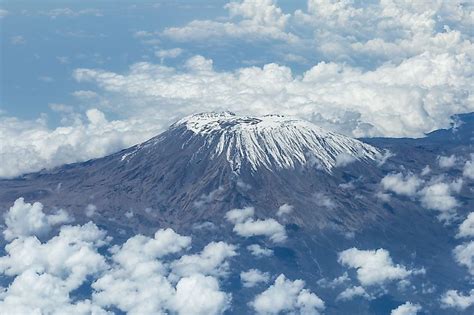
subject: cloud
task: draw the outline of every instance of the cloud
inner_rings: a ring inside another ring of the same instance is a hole
[[[345,283],[346,282],[350,281],[350,279],[347,272],[344,272],[344,274],[334,279],[330,280],[329,280],[325,278],[320,279],[317,283],[322,287],[334,288],[339,286]]]
[[[306,289],[304,289],[305,282],[301,280],[290,281],[281,273],[276,279],[273,285],[271,285],[268,289],[256,296],[254,300],[250,304],[254,309],[257,314],[277,314],[284,312],[303,314],[318,314],[325,309],[325,304],[318,296]]]
[[[354,287],[350,287],[341,292],[337,297],[336,300],[345,301],[349,301],[355,298],[356,297],[361,297],[365,299],[371,299],[371,297],[362,286],[355,286]]]
[[[172,302],[172,309],[181,315],[198,315],[221,314],[230,307],[231,298],[230,294],[226,294],[220,290],[218,281],[212,277],[211,277],[198,274],[183,278],[176,284],[176,294]]]
[[[441,3],[434,1],[426,1],[422,5],[416,6],[410,3],[392,2],[379,2],[367,3],[363,6],[350,2],[336,2],[317,0],[309,0],[307,12],[297,11],[294,15],[295,22],[301,24],[305,27],[310,26],[314,29],[313,40],[317,43],[315,49],[326,58],[337,58],[338,53],[340,59],[355,62],[364,57],[380,62],[389,59],[393,62],[399,62],[405,58],[409,58],[425,51],[438,52],[445,50],[450,51],[449,44],[462,47],[464,38],[468,38],[468,28],[471,9],[462,5],[462,1],[452,1],[448,3]]]
[[[185,255],[170,264],[174,274],[168,274],[168,269],[162,260],[169,255],[177,254],[189,247],[191,243],[191,238],[177,234],[171,229],[157,231],[152,239],[139,234],[129,239],[121,246],[117,246],[111,249],[113,266],[92,284],[94,291],[93,298],[96,303],[105,307],[113,305],[125,312],[132,314],[175,312],[182,314],[220,314],[229,307],[231,296],[221,291],[217,279],[207,274],[222,274],[224,267],[224,259],[235,254],[230,246],[223,243],[209,243],[200,254],[192,255]]]
[[[456,290],[448,290],[441,298],[441,306],[444,308],[455,308],[459,310],[463,311],[470,307],[470,306],[474,305],[474,288],[466,295]]]
[[[172,48],[174,49],[163,50],[159,50],[155,52],[155,56],[159,58],[163,64],[164,59],[172,58],[176,58],[177,57],[183,53],[183,49],[179,48]]]
[[[213,61],[202,57],[192,57],[186,66],[169,67],[148,62],[134,63],[127,71],[117,72],[100,69],[76,69],[73,76],[78,82],[93,86],[99,96],[93,107],[121,118],[100,127],[92,127],[88,119],[75,119],[59,128],[49,129],[45,121],[24,121],[9,117],[0,116],[0,177],[9,177],[62,164],[100,157],[146,140],[164,130],[173,120],[191,113],[216,110],[231,110],[240,114],[259,115],[275,112],[307,119],[323,127],[356,137],[371,136],[420,137],[435,129],[449,127],[452,114],[474,111],[474,106],[470,94],[473,73],[471,27],[472,7],[458,0],[446,2],[432,1],[415,6],[408,3],[385,1],[368,3],[362,7],[350,2],[335,3],[310,1],[306,10],[286,15],[274,2],[260,0],[228,4],[229,20],[194,21],[183,27],[174,28],[178,38],[201,41],[194,29],[208,38],[217,34],[216,41],[223,42],[226,36],[234,40],[238,36],[249,40],[273,38],[278,39],[266,45],[289,43],[289,51],[307,58],[312,64],[301,73],[293,73],[290,68],[274,63],[268,63],[260,67],[244,67],[225,71],[212,68]],[[143,39],[158,34],[140,32]],[[299,39],[287,41],[292,37],[290,31],[298,34]],[[91,108],[91,103],[83,99],[85,108]],[[54,14],[71,14],[68,9]],[[274,50],[284,56],[283,47]]]
[[[101,315],[110,314],[102,308],[93,304],[89,299],[74,301],[69,297],[70,289],[66,288],[61,278],[46,273],[38,273],[32,270],[27,270],[15,278],[13,282],[3,294],[0,303],[0,312],[6,314],[33,314],[37,313],[60,314],[94,314]]]
[[[64,223],[71,222],[72,220],[68,213],[61,209],[52,214],[45,214],[43,211],[43,206],[39,201],[32,204],[24,202],[24,198],[18,198],[4,215],[6,227],[7,227],[3,232],[5,238],[8,242],[18,237],[39,236],[43,236],[50,232],[52,227],[56,225],[60,225]]]
[[[171,39],[188,42],[218,39],[213,45],[242,38],[252,43],[266,42],[274,47],[276,51],[288,51],[302,59],[330,60],[370,68],[390,63],[397,64],[425,53],[433,56],[445,53],[454,54],[470,53],[468,48],[472,45],[470,35],[470,20],[472,16],[472,7],[459,0],[449,2],[425,1],[421,6],[403,2],[384,1],[360,4],[348,1],[338,2],[319,0],[308,0],[306,10],[298,10],[291,14],[284,14],[272,0],[247,0],[242,2],[232,2],[224,7],[229,11],[229,17],[212,20],[194,20],[185,26],[168,28],[162,33]]]
[[[234,225],[233,231],[242,237],[261,236],[265,236],[276,243],[285,241],[287,237],[285,227],[273,219],[253,220],[254,210],[253,206],[241,209],[235,209],[231,210],[226,213],[226,219]]]
[[[293,212],[294,207],[291,205],[286,203],[282,205],[278,208],[277,215],[279,217],[287,215]]]
[[[459,227],[459,231],[457,235],[456,236],[457,238],[470,237],[474,237],[474,212],[471,212],[464,221],[463,221]]]
[[[174,261],[171,265],[173,273],[180,276],[189,276],[198,273],[207,275],[222,276],[227,275],[229,266],[226,260],[237,255],[235,246],[222,242],[212,242],[205,246],[200,254],[182,256],[179,260]]]
[[[420,174],[421,176],[425,176],[431,173],[431,167],[428,165],[426,165],[422,170]]]
[[[10,38],[10,41],[12,45],[23,45],[27,43],[26,39],[21,35],[17,35]]]
[[[233,230],[239,235],[244,237],[259,236],[265,236],[269,237],[272,241],[277,243],[282,242],[287,239],[285,228],[279,223],[275,219],[256,220],[250,219],[242,223],[239,223],[235,225]]]
[[[411,302],[407,302],[399,306],[395,309],[391,311],[391,315],[415,315],[423,308],[418,304],[412,304]]]
[[[441,168],[451,168],[455,165],[457,161],[457,157],[454,155],[450,155],[452,156],[439,156],[438,159],[438,163]]]
[[[96,92],[88,90],[77,90],[79,91],[75,91],[71,94],[75,97],[81,99],[90,100],[88,99],[93,99],[98,97],[98,95]]]
[[[290,68],[272,63],[265,65],[261,68],[255,67],[242,68],[226,72],[218,72],[208,66],[204,69],[184,72],[180,69],[144,62],[133,64],[127,73],[121,74],[95,69],[76,69],[73,76],[80,82],[94,83],[112,97],[127,99],[127,105],[116,104],[120,108],[130,108],[130,101],[143,109],[165,111],[168,118],[200,111],[219,110],[225,109],[246,114],[260,114],[277,113],[297,116],[311,121],[324,127],[357,137],[381,135],[388,136],[421,136],[434,129],[449,126],[451,114],[474,110],[465,93],[469,90],[470,81],[464,69],[467,56],[431,55],[423,54],[406,60],[399,65],[389,64],[371,71],[332,62],[320,62],[299,76],[294,76]],[[157,109],[157,99],[161,105]]]
[[[10,14],[11,13],[7,10],[3,9],[0,8],[0,19],[2,19]]]
[[[289,18],[289,14],[283,14],[281,9],[275,5],[273,0],[245,0],[241,2],[231,2],[225,5],[229,13],[227,21],[221,22],[210,20],[194,20],[182,27],[173,27],[167,28],[163,31],[163,35],[177,41],[197,41],[220,38],[237,38],[246,40],[253,39],[267,39],[287,41],[293,41],[298,38],[294,35],[285,31],[286,26]]]
[[[94,276],[106,269],[107,265],[104,257],[97,250],[109,242],[106,234],[91,223],[80,226],[65,226],[61,227],[59,234],[43,244],[34,236],[17,238],[5,246],[5,256],[0,257],[0,273],[7,276],[11,277],[12,281],[6,290],[1,293],[0,313],[23,313],[28,314],[37,312],[46,313],[60,312],[58,313],[79,314],[89,313],[106,314],[103,309],[91,303],[90,299],[80,300],[74,300],[70,298],[70,293],[80,287],[89,277]]]
[[[240,277],[243,285],[244,287],[249,288],[254,287],[260,283],[264,283],[268,282],[270,278],[269,273],[263,272],[257,269],[249,269],[248,271],[244,271],[240,273]]]
[[[351,155],[344,153],[340,154],[336,157],[336,167],[344,167],[356,161],[355,157]]]
[[[233,209],[229,211],[225,214],[225,218],[230,222],[234,224],[241,223],[248,219],[252,218],[254,215],[255,211],[254,207],[244,207],[246,208],[238,209]]]
[[[61,227],[59,234],[51,239],[47,243],[42,243],[34,236],[19,238],[15,239],[4,247],[7,255],[0,258],[0,271],[8,276],[18,275],[30,269],[39,272],[45,272],[66,279],[71,287],[77,287],[84,280],[86,276],[97,272],[105,267],[105,261],[103,257],[97,253],[97,249],[108,242],[104,232],[100,230],[92,222],[81,226],[65,226]]]
[[[214,202],[218,199],[218,196],[225,192],[225,189],[221,186],[218,187],[218,188],[212,191],[208,194],[204,194],[199,197],[198,200],[194,201],[194,206],[198,208],[202,208]]]
[[[96,9],[89,8],[87,9],[75,10],[68,8],[58,8],[47,11],[41,11],[40,14],[43,15],[49,16],[50,18],[55,19],[59,17],[76,17],[84,15],[89,15],[99,17],[103,16],[102,12],[100,10]]]
[[[456,246],[453,252],[454,254],[455,259],[457,263],[468,268],[468,272],[472,275],[474,276],[474,241],[470,241],[460,245]]]
[[[458,179],[458,180],[448,183],[437,181],[427,185],[420,191],[420,198],[422,205],[426,208],[436,210],[440,212],[439,218],[443,220],[451,220],[455,215],[455,210],[459,204],[455,197],[451,195],[454,193],[459,193],[463,183],[462,179]]]
[[[85,212],[86,216],[90,218],[90,217],[94,216],[95,212],[97,209],[97,207],[96,206],[92,204],[88,204],[85,209]]]
[[[135,119],[108,121],[103,113],[96,109],[91,109],[86,112],[86,120],[76,118],[71,126],[61,126],[54,129],[48,129],[46,120],[42,119],[34,121],[24,121],[14,118],[0,117],[0,177],[10,178],[26,173],[54,167],[68,163],[79,162],[106,155],[141,142],[157,133],[159,129],[156,125]]]
[[[201,252],[189,256],[181,253],[191,247],[191,237],[180,235],[171,229],[160,229],[151,237],[138,234],[121,243],[110,247],[111,237],[92,222],[76,226],[62,225],[58,234],[43,242],[33,234],[43,234],[50,224],[61,224],[66,222],[63,215],[49,215],[42,212],[43,206],[37,202],[32,204],[26,203],[20,197],[6,214],[6,224],[11,236],[0,259],[0,274],[5,280],[8,286],[0,291],[0,313],[10,314],[14,313],[109,314],[113,310],[134,314],[160,314],[169,313],[185,315],[192,314],[221,314],[230,307],[232,295],[221,290],[218,277],[226,276],[229,268],[228,259],[236,255],[235,246],[222,242],[213,242],[206,245]]]
[[[247,245],[247,250],[250,251],[251,254],[256,257],[268,257],[273,255],[273,250],[263,247],[257,244],[253,244],[248,246]]]
[[[0,313],[19,313],[109,314],[113,309],[132,314],[155,314],[170,313],[183,315],[200,314],[221,314],[230,307],[231,295],[221,290],[218,277],[226,277],[228,266],[227,259],[236,255],[235,246],[220,242],[213,242],[206,245],[200,253],[189,255],[182,255],[183,251],[190,248],[192,238],[178,234],[171,229],[158,229],[152,238],[139,234],[129,238],[126,242],[109,247],[112,237],[91,222],[78,226],[62,225],[58,234],[43,243],[34,234],[40,234],[49,223],[60,224],[66,221],[55,216],[44,214],[40,203],[27,204],[20,197],[6,215],[7,230],[20,224],[27,226],[20,231],[16,229],[4,250],[5,254],[0,257],[0,274],[5,280],[8,286],[0,291]],[[44,222],[33,226],[30,222]]]
[[[113,266],[92,284],[94,290],[93,299],[96,303],[104,307],[113,305],[121,310],[130,314],[159,313],[170,311],[184,314],[220,314],[229,307],[231,297],[226,293],[220,291],[218,280],[208,274],[222,274],[227,265],[223,266],[226,258],[235,254],[228,244],[221,243],[209,243],[200,254],[183,256],[169,264],[174,274],[169,274],[169,268],[162,260],[171,255],[178,254],[189,247],[191,243],[191,238],[179,235],[171,229],[157,230],[153,238],[137,235],[127,240],[123,245],[111,248]]]
[[[474,154],[471,154],[471,160],[466,161],[466,162],[463,169],[463,176],[470,179],[474,179]]]
[[[416,175],[410,174],[405,175],[405,176],[401,173],[394,173],[385,176],[381,181],[381,184],[384,189],[390,191],[395,192],[396,194],[408,196],[414,196],[419,188],[422,184],[423,180],[419,179]]]
[[[319,192],[312,195],[314,196],[315,201],[319,206],[331,209],[335,208],[336,206],[335,202],[328,196],[326,194]]]
[[[179,314],[220,314],[230,306],[231,295],[220,291],[218,280],[209,274],[223,275],[224,270],[229,266],[223,261],[228,257],[235,255],[233,249],[225,243],[209,243],[200,254],[192,255],[185,255],[169,264],[174,273],[168,274],[168,269],[162,260],[166,255],[176,254],[189,247],[191,238],[177,234],[171,229],[157,231],[153,239],[138,235],[131,238],[122,246],[113,249],[113,267],[93,283],[94,292],[93,298],[96,303],[103,306],[114,306],[129,314],[160,313],[175,312]]]
[[[384,249],[370,250],[360,250],[356,248],[350,248],[339,253],[338,262],[341,264],[357,270],[357,277],[360,283],[364,286],[381,285],[392,281],[405,279],[413,273],[413,270],[408,270],[404,265],[395,265],[392,260],[388,251]]]

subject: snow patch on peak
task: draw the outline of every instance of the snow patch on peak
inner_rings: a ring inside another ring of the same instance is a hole
[[[325,130],[307,121],[280,115],[269,115],[254,117],[237,115],[231,112],[211,112],[192,115],[184,118],[173,125],[172,129],[184,127],[186,131],[190,131],[206,140],[206,149],[211,150],[211,158],[215,158],[224,154],[234,170],[238,172],[244,163],[249,163],[254,172],[261,166],[269,169],[280,168],[294,168],[299,165],[314,165],[329,172],[334,166],[340,166],[341,156],[346,160],[374,160],[381,154],[377,149],[358,140]]]

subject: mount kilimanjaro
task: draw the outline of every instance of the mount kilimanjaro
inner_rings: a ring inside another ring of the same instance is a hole
[[[12,202],[19,196],[40,201],[48,205],[77,210],[79,218],[86,203],[95,204],[101,212],[101,218],[114,218],[119,225],[125,213],[133,213],[139,228],[143,225],[154,227],[158,224],[177,226],[187,225],[217,217],[219,213],[230,207],[236,208],[253,205],[265,212],[271,212],[281,204],[290,203],[313,214],[299,218],[302,223],[324,225],[346,215],[335,210],[312,211],[319,195],[335,190],[343,192],[336,178],[350,175],[339,170],[337,166],[349,164],[350,169],[378,172],[376,165],[383,153],[374,147],[357,140],[338,134],[326,131],[306,121],[275,115],[256,117],[237,116],[229,112],[219,113],[206,113],[189,116],[172,125],[168,130],[144,143],[103,158],[27,175],[20,179],[3,182],[6,186],[0,199]],[[340,222],[355,227],[364,220],[362,214]]]
[[[472,150],[473,128],[473,114],[458,116],[460,123],[451,129],[436,131],[421,139],[396,139],[378,138],[358,140],[325,130],[306,121],[277,115],[257,117],[239,116],[229,112],[197,114],[181,119],[161,134],[143,143],[102,158],[64,166],[7,180],[0,180],[0,207],[7,210],[17,198],[24,197],[28,202],[39,201],[49,209],[66,208],[78,222],[92,221],[110,231],[117,241],[137,233],[152,234],[159,228],[171,227],[182,234],[192,234],[198,244],[223,239],[246,246],[256,242],[274,251],[275,258],[266,262],[263,269],[301,278],[325,300],[329,314],[385,314],[404,299],[403,294],[387,285],[384,293],[369,301],[337,302],[331,287],[321,285],[322,280],[340,277],[344,270],[338,263],[338,252],[351,247],[388,249],[395,261],[408,261],[430,275],[418,288],[414,299],[425,305],[430,314],[449,314],[438,310],[432,301],[448,288],[470,289],[468,284],[461,284],[456,280],[465,276],[465,270],[454,262],[451,253],[455,243],[456,225],[447,225],[438,219],[435,211],[427,209],[417,198],[406,195],[389,194],[381,188],[381,182],[386,175],[395,173],[420,174],[429,164],[430,176],[452,179],[462,176],[462,170],[454,168],[448,171],[438,166],[438,156],[454,154],[468,157]],[[234,234],[235,228],[225,214],[232,209],[244,209],[253,208],[255,220],[271,218],[284,226],[287,238],[284,243],[277,243],[255,236],[243,240]],[[253,292],[239,291],[238,279],[231,276],[225,286],[234,292],[234,314],[246,313],[245,302]],[[468,180],[459,190],[459,198],[463,206],[458,209],[461,216],[474,205],[473,182]],[[242,254],[237,264],[240,269],[263,267],[263,262],[255,261],[250,254]],[[91,204],[96,209],[92,214],[85,211]]]

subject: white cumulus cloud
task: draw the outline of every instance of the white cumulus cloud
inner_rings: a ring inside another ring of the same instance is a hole
[[[420,196],[422,205],[426,208],[436,210],[440,212],[439,217],[442,220],[446,220],[448,221],[454,217],[456,213],[455,210],[459,205],[459,203],[453,195],[455,193],[459,193],[462,187],[463,181],[460,179],[449,183],[440,181],[436,181],[425,186],[420,192]]]
[[[355,287],[351,287],[347,288],[343,291],[337,296],[336,300],[346,301],[350,301],[356,297],[361,297],[366,299],[370,299],[371,297],[366,291],[363,287],[359,286],[353,286]]]
[[[237,38],[246,40],[253,39],[268,39],[288,41],[295,41],[297,36],[285,31],[286,26],[289,18],[289,14],[283,14],[282,10],[276,6],[273,0],[245,0],[241,2],[231,2],[225,5],[229,13],[228,20],[224,22],[209,20],[194,20],[182,27],[171,27],[164,30],[163,34],[168,37],[178,41],[199,41],[208,39],[225,38]]]
[[[43,236],[49,232],[53,226],[72,221],[72,219],[68,214],[68,213],[61,209],[51,214],[45,214],[43,211],[43,206],[39,201],[32,204],[24,201],[24,198],[18,198],[4,215],[6,227],[7,227],[3,232],[4,236],[6,240],[11,240],[18,237],[37,236]]]
[[[157,134],[160,127],[142,120],[133,119],[108,121],[103,113],[96,109],[89,109],[86,114],[87,120],[75,119],[72,124],[51,129],[47,127],[47,122],[43,119],[32,121],[24,121],[14,118],[0,116],[0,177],[13,177],[30,172],[38,171],[44,168],[52,168],[63,164],[84,161],[94,158],[101,157],[141,142]]]
[[[463,176],[470,179],[474,179],[474,154],[471,154],[471,160],[466,161],[466,162],[463,169]]]
[[[277,212],[277,216],[281,217],[282,216],[287,215],[293,212],[294,207],[292,205],[285,203],[279,207]]]
[[[248,271],[244,271],[240,273],[240,276],[243,286],[249,288],[253,287],[259,284],[260,283],[264,283],[268,282],[270,277],[269,273],[260,271],[261,270],[255,269],[249,269]]]
[[[459,238],[466,237],[474,237],[474,212],[471,212],[467,217],[461,224],[459,227],[459,233],[455,236]]]
[[[304,281],[300,280],[291,281],[282,274],[276,278],[274,283],[268,289],[256,296],[254,300],[250,304],[254,309],[257,314],[279,314],[283,312],[292,313],[296,313],[304,315],[315,314],[320,314],[325,308],[325,303],[315,294],[304,288],[305,284]]]
[[[457,263],[463,266],[467,267],[469,273],[474,276],[474,241],[470,241],[462,244],[455,247],[454,251],[454,256]]]
[[[62,226],[58,235],[43,244],[34,236],[18,238],[5,246],[6,255],[0,258],[0,273],[12,277],[12,282],[6,290],[1,293],[0,313],[10,314],[19,313],[31,314],[36,312],[47,313],[61,313],[80,314],[89,313],[106,314],[101,307],[92,304],[90,299],[74,301],[70,298],[70,292],[80,287],[89,277],[94,276],[107,268],[106,260],[97,250],[109,242],[104,232],[100,230],[92,222],[81,226]]]
[[[452,168],[456,163],[458,159],[457,158],[455,155],[450,155],[452,156],[439,156],[438,159],[438,163],[441,168]]]
[[[410,302],[407,302],[399,306],[395,309],[391,311],[391,315],[416,315],[422,309],[421,305],[417,304],[414,304]]]
[[[464,294],[455,290],[448,290],[441,298],[441,303],[443,308],[455,308],[462,311],[474,305],[474,289],[467,294]]]
[[[357,270],[357,278],[363,286],[381,285],[387,282],[404,279],[411,275],[414,271],[407,269],[404,265],[394,264],[388,251],[384,249],[370,250],[360,250],[356,248],[350,248],[339,253],[338,262],[344,265]]]
[[[247,245],[247,249],[253,256],[260,257],[265,257],[272,256],[273,254],[273,250],[263,247],[257,244],[253,244],[248,246]]]
[[[384,177],[381,182],[382,187],[386,190],[394,192],[399,195],[414,196],[419,188],[422,184],[423,180],[419,179],[416,175],[410,174],[404,175],[401,173],[392,173],[394,174],[389,174]]]
[[[259,236],[265,236],[276,243],[285,241],[287,237],[285,227],[272,218],[263,220],[259,219],[256,220],[253,218],[254,214],[254,207],[248,207],[241,209],[235,209],[231,210],[226,213],[226,219],[234,225],[233,231],[237,234],[244,237]]]

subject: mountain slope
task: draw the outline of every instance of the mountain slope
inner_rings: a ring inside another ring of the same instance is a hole
[[[338,177],[345,176],[341,170],[353,169],[355,175],[362,170],[367,174],[378,171],[376,159],[381,156],[380,152],[374,147],[357,140],[324,130],[305,121],[278,116],[242,117],[227,112],[198,114],[183,119],[171,126],[167,131],[144,143],[104,158],[57,168],[10,181],[0,181],[5,188],[0,191],[0,200],[11,202],[19,196],[39,199],[47,204],[75,209],[79,217],[83,216],[84,196],[89,196],[88,202],[98,206],[104,217],[112,217],[121,222],[124,214],[131,211],[145,220],[137,220],[133,227],[159,224],[188,225],[198,220],[206,220],[231,207],[241,207],[252,204],[267,212],[285,202],[294,203],[304,210],[296,220],[304,224],[324,226],[331,221],[337,221],[344,225],[355,227],[363,223],[371,208],[356,200],[351,200],[352,208],[361,208],[362,214],[344,213],[344,207],[336,210],[326,206],[309,216],[315,204],[332,190],[337,191],[343,196],[348,193],[339,187]],[[218,199],[214,202],[205,202],[211,194]],[[205,211],[198,205],[205,203]],[[153,209],[151,216],[145,209]]]
[[[248,303],[262,288],[248,289],[240,286],[239,271],[257,268],[275,275],[283,273],[290,279],[304,279],[308,287],[325,301],[327,314],[389,314],[391,309],[409,300],[422,305],[427,314],[459,314],[456,310],[439,309],[438,299],[450,288],[468,292],[471,286],[465,267],[455,261],[451,251],[462,242],[455,237],[460,222],[474,206],[474,181],[463,177],[463,164],[473,151],[472,136],[474,128],[469,115],[459,119],[466,122],[449,130],[435,132],[422,139],[390,139],[384,138],[356,140],[328,132],[308,123],[279,116],[241,117],[228,113],[193,115],[172,125],[169,130],[144,143],[103,158],[65,166],[9,180],[0,180],[0,207],[6,211],[19,196],[29,202],[41,201],[47,209],[63,208],[73,215],[77,224],[91,220],[109,232],[117,242],[137,233],[151,235],[159,228],[171,227],[184,235],[191,235],[197,248],[212,241],[225,241],[239,246],[239,257],[232,261],[232,272],[223,284],[223,289],[233,293],[234,305],[229,314],[248,314]],[[372,296],[368,299],[360,296],[348,301],[337,300],[343,288],[359,287],[356,269],[349,270],[340,264],[339,253],[353,247],[366,250],[386,249],[395,264],[406,266],[410,272],[411,284],[393,282],[363,288]],[[438,212],[424,206],[421,193],[423,187],[435,183],[455,183],[462,183],[458,190],[451,192],[457,203],[455,220],[449,224],[437,220]],[[381,183],[384,176],[394,173],[417,176],[421,185],[411,194],[400,194],[384,189]],[[253,207],[252,216],[239,226],[229,221],[227,214],[230,209]],[[256,233],[266,221],[281,237],[282,229],[287,237],[282,243]],[[246,248],[255,244],[271,250],[274,256],[256,259]],[[439,155],[456,155],[457,162],[449,169],[439,166]],[[384,149],[390,149],[391,155],[380,156]],[[249,227],[256,230],[246,232],[241,230]],[[91,207],[97,209],[91,213],[86,210]],[[421,171],[430,166],[428,174]]]
[[[205,138],[205,145],[196,152],[198,156],[202,151],[209,152],[211,159],[224,155],[234,171],[239,172],[243,164],[249,164],[252,171],[257,171],[260,166],[268,169],[281,168],[293,168],[311,163],[315,163],[323,169],[330,171],[342,158],[364,160],[374,160],[379,153],[375,148],[357,140],[324,130],[308,122],[279,115],[269,115],[258,117],[237,116],[229,111],[221,113],[206,113],[189,116],[179,121],[171,127],[171,130],[178,130],[182,132],[192,131],[196,136]]]

